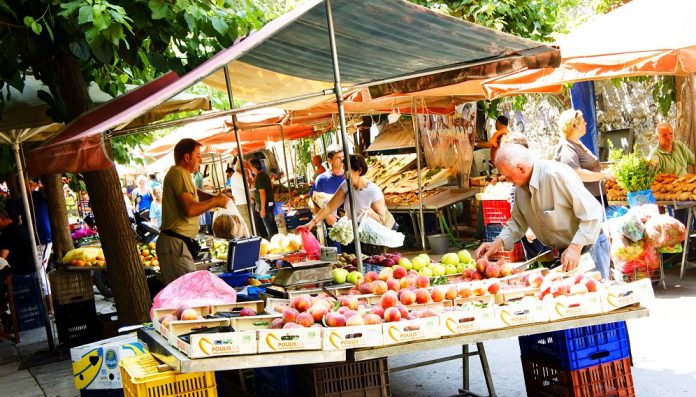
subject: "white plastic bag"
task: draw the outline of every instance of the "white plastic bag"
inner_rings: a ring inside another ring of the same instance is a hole
[[[404,234],[390,229],[380,223],[365,213],[359,223],[359,238],[362,243],[389,247],[394,248],[402,246],[405,238]]]
[[[225,239],[246,238],[251,236],[248,229],[236,206],[232,200],[229,200],[226,207],[223,209],[218,209],[214,214],[212,227],[214,235],[218,238]]]

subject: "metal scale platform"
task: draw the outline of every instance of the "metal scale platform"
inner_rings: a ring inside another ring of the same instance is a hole
[[[273,282],[266,290],[267,294],[277,297],[287,297],[287,292],[290,291],[302,289],[309,287],[320,287],[333,281],[331,263],[327,261],[315,260],[309,260],[292,263],[286,263],[278,272]]]

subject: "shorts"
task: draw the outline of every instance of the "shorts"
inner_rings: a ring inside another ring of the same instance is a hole
[[[164,283],[168,284],[179,277],[185,274],[196,270],[193,259],[185,243],[180,239],[164,234],[160,234],[156,244],[156,250]]]

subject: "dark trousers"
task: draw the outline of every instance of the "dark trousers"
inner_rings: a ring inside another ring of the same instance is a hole
[[[266,211],[266,216],[261,218],[263,219],[262,220],[269,238],[278,233],[277,225],[276,224],[273,213],[273,209],[269,207]]]

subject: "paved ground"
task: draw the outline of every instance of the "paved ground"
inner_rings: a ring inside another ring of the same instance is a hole
[[[656,298],[649,306],[651,314],[649,318],[628,321],[632,346],[634,366],[632,370],[637,396],[669,396],[693,395],[696,387],[696,343],[692,334],[696,328],[696,317],[693,312],[696,305],[696,269],[689,271],[685,280],[680,283],[676,269],[667,270],[667,290],[656,289]],[[65,397],[80,396],[73,386],[71,364],[67,355],[64,360],[31,368],[27,370],[18,370],[21,361],[47,348],[43,328],[22,333],[22,343],[16,346],[6,341],[0,342],[0,395],[18,397],[48,396]],[[462,384],[461,361],[448,362],[392,374],[390,378],[393,395],[414,397],[455,395]],[[515,338],[486,343],[486,348],[497,394],[502,397],[525,395],[519,348]],[[460,349],[447,348],[425,353],[416,353],[390,358],[390,366],[396,366],[412,362],[460,353]],[[475,393],[486,394],[485,385],[478,361],[472,358],[471,388]],[[110,310],[111,304],[98,298],[98,308],[105,312]]]

